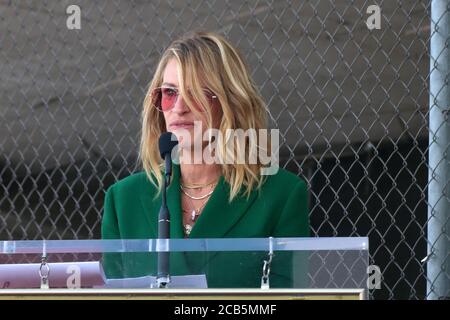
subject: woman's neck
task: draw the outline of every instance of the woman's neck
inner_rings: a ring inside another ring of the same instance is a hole
[[[184,184],[205,184],[213,182],[218,180],[221,174],[221,169],[220,165],[214,164],[185,164],[181,163],[180,166],[181,175],[181,179]]]

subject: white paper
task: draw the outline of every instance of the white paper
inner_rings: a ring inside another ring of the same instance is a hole
[[[101,286],[105,284],[106,278],[102,267],[98,260],[90,262],[75,262],[53,263],[48,263],[49,270],[48,281],[50,288],[75,288],[78,286],[82,288],[90,288],[96,286]],[[41,263],[35,264],[0,264],[0,288],[7,289],[26,288],[40,288],[40,278],[39,271]],[[46,272],[45,268],[42,272]]]
[[[157,288],[157,282],[155,276],[146,276],[142,277],[131,278],[115,279],[107,279],[104,288]],[[195,275],[173,276],[170,277],[170,282],[168,286],[170,288],[196,288],[203,289],[207,288],[207,283],[206,276],[203,274],[199,275]]]

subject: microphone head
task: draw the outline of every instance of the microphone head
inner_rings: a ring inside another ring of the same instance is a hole
[[[161,157],[164,159],[166,154],[170,154],[172,150],[178,143],[178,141],[176,137],[173,133],[169,132],[166,132],[162,133],[159,139],[159,149]]]

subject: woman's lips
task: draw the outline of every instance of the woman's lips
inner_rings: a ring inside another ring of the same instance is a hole
[[[171,123],[169,127],[173,129],[177,129],[181,128],[188,129],[193,127],[193,123],[187,122],[179,122],[175,123]]]

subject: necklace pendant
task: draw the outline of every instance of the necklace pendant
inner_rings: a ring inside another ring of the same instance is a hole
[[[191,213],[191,220],[194,221],[196,216],[196,212],[194,208]]]
[[[192,226],[188,224],[187,224],[183,227],[185,227],[185,233],[188,237],[189,236],[192,230]]]

